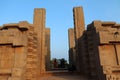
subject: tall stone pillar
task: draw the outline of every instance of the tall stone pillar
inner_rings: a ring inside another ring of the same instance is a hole
[[[73,9],[74,19],[74,26],[75,30],[74,28],[75,32],[75,38],[78,39],[82,36],[83,32],[85,29],[84,17],[83,8],[81,7],[76,7]]]
[[[45,43],[46,49],[45,62],[46,66],[45,64],[46,67],[46,70],[49,71],[51,69],[50,64],[50,28],[46,28],[45,31]]]
[[[75,46],[74,33],[74,29],[70,28],[68,31],[69,43],[69,48],[74,48]]]
[[[75,61],[76,56],[74,46],[75,48],[75,42],[74,33],[74,29],[70,28],[68,31],[69,44],[69,61],[70,65],[75,65],[76,59]]]
[[[40,65],[39,63],[40,69],[40,73],[44,72],[45,70],[45,16],[46,12],[45,9],[41,8],[42,9],[36,8],[34,11],[34,20],[33,24],[34,28],[34,31],[37,35],[38,41],[38,45],[37,50],[39,55],[39,59],[40,59],[39,61]]]
[[[76,65],[77,71],[82,72],[83,72],[83,70],[81,66],[82,65],[83,65],[82,61],[83,63],[83,59],[81,59],[85,56],[81,53],[84,51],[81,51],[85,49],[83,49],[84,47],[83,48],[84,43],[83,40],[84,42],[82,35],[83,37],[83,33],[85,30],[84,16],[83,9],[82,7],[75,7],[73,10],[73,15],[74,13],[73,17],[74,15],[74,26],[75,40],[76,56],[76,60],[77,62],[76,63],[77,67]]]

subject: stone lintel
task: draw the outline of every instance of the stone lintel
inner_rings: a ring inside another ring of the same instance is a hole
[[[116,22],[102,22],[102,26],[112,26],[116,24]]]
[[[3,27],[9,27],[14,26],[18,26],[18,23],[10,23],[8,24],[4,24]]]
[[[30,25],[29,24],[27,21],[21,21],[18,23],[14,23],[4,24],[2,28],[0,29],[13,28],[17,28],[21,30],[21,31],[25,31],[28,30]]]
[[[11,74],[11,70],[9,69],[5,69],[1,68],[0,70],[0,74]]]
[[[8,24],[4,24],[2,28],[2,29],[7,28],[18,28],[18,23],[10,23]]]
[[[1,30],[0,33],[0,45],[9,45],[9,44],[13,46],[17,46],[15,47],[20,46],[24,46],[27,44],[25,42],[27,41],[25,39],[27,38],[25,36],[27,35],[25,35],[21,32],[15,29],[16,30]]]
[[[120,28],[120,24],[114,24],[116,25],[112,26],[114,28]]]
[[[108,32],[103,31],[99,31],[99,34],[100,44],[111,44],[115,43],[116,44],[120,44],[120,36],[119,35],[115,35]],[[118,32],[119,32],[119,31],[118,30]]]

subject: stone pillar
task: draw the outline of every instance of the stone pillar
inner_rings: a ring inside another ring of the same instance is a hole
[[[76,56],[76,63],[77,67],[76,65],[77,71],[82,72],[83,72],[83,68],[82,70],[83,67],[80,66],[83,65],[83,58],[85,56],[81,53],[84,51],[81,51],[85,49],[83,49],[84,47],[83,48],[84,43],[83,40],[84,42],[82,35],[83,37],[83,33],[85,30],[84,16],[83,9],[82,7],[76,7],[73,9],[74,19],[74,28],[75,38],[75,42]]]
[[[78,39],[82,36],[85,29],[84,17],[83,8],[81,7],[76,7],[73,9],[74,19],[74,26],[75,34],[75,38]]]
[[[50,64],[50,28],[46,28],[45,31],[45,45],[47,49],[46,50],[45,61],[46,65],[44,66],[46,66],[46,70],[49,71],[51,69]]]
[[[39,61],[40,65],[39,63],[40,69],[40,74],[45,71],[45,16],[46,12],[45,9],[41,8],[42,9],[36,8],[34,11],[34,19],[33,23],[34,31],[37,35],[38,41],[38,45],[37,49],[40,61],[39,59]]]
[[[74,29],[70,28],[68,31],[69,43],[69,48],[74,48],[75,46],[74,33]]]
[[[76,56],[74,46],[75,48],[75,44],[74,33],[74,29],[70,28],[68,31],[69,44],[69,61],[70,65],[75,65],[76,60],[75,59]]]

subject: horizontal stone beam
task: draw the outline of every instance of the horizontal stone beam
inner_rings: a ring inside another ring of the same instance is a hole
[[[29,26],[32,24],[30,24],[26,21],[21,21],[18,23],[14,23],[4,24],[3,27],[0,28],[3,29],[9,28],[7,29],[12,28],[17,28],[21,30],[21,31],[25,31],[29,29]]]
[[[102,22],[102,26],[112,26],[116,24],[116,22]]]

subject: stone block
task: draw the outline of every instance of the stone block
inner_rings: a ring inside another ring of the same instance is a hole
[[[19,28],[23,31],[25,31],[29,29],[29,23],[26,21],[20,21],[18,25],[19,25]]]
[[[116,22],[102,22],[102,26],[112,26],[116,24]]]

